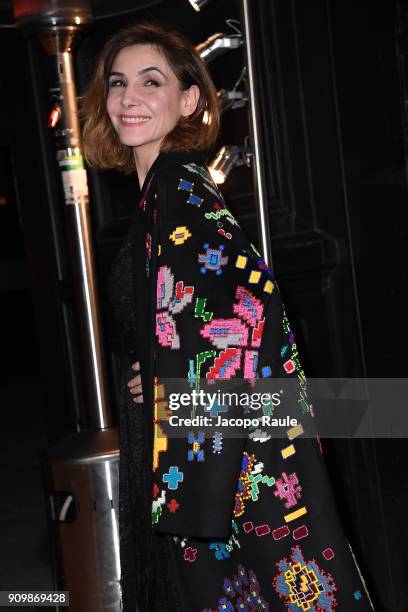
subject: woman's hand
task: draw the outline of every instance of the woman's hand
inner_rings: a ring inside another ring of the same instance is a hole
[[[128,385],[130,392],[136,396],[132,399],[136,403],[142,403],[143,401],[142,389],[140,371],[140,363],[137,361],[131,366],[133,370],[140,373],[133,378],[129,380]]]

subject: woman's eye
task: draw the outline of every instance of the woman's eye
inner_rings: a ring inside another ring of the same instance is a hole
[[[124,85],[124,81],[120,79],[116,79],[109,82],[109,87],[113,87],[122,86]]]
[[[145,82],[145,85],[157,87],[160,85],[158,81],[154,79],[150,79]]]

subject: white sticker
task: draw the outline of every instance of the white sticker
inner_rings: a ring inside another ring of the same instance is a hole
[[[62,172],[64,190],[66,203],[71,204],[73,199],[82,199],[88,196],[87,174],[85,169],[77,169],[75,170],[66,170]]]

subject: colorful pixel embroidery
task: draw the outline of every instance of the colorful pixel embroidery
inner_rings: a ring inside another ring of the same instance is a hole
[[[184,179],[180,179],[179,181],[178,190],[183,190],[187,191],[191,193],[193,191],[194,183],[191,182]]]
[[[286,314],[283,308],[283,315],[282,324],[284,331],[287,336],[289,345],[291,346],[291,358],[284,363],[285,372],[288,374],[296,372],[300,387],[298,403],[303,413],[311,412],[311,405],[309,405],[307,397],[307,380],[300,362],[297,348],[294,337]]]
[[[217,230],[219,234],[223,236],[228,239],[230,239],[232,238],[232,234],[229,232],[225,232],[225,231],[222,227]]]
[[[221,432],[215,432],[213,438],[213,453],[218,454],[222,453],[222,445],[223,441]]]
[[[214,220],[219,220],[220,218],[225,216],[233,225],[237,225],[238,227],[238,223],[237,221],[230,211],[226,208],[220,208],[218,204],[217,210],[205,213],[205,218],[209,220],[211,219]]]
[[[215,319],[200,330],[202,336],[210,341],[217,349],[225,349],[230,346],[246,346],[248,342],[248,329],[246,325],[237,318],[231,318],[229,319]]]
[[[168,489],[173,490],[178,489],[179,483],[184,481],[184,473],[179,471],[178,466],[170,466],[168,473],[163,474],[162,478],[163,482],[167,483]]]
[[[169,236],[169,237],[174,243],[177,246],[184,244],[185,241],[192,236],[192,235],[186,226],[179,226],[175,228],[175,229]]]
[[[197,556],[197,549],[189,546],[185,548],[184,553],[184,560],[191,562],[195,561]]]
[[[209,545],[209,549],[213,551],[217,560],[222,560],[230,557],[234,547],[239,548],[241,547],[238,539],[236,537],[234,532],[231,536],[227,542],[223,541],[212,541]],[[236,521],[232,521],[232,529],[238,534],[238,529],[235,522]]]
[[[192,448],[188,450],[188,461],[193,461],[195,458],[198,461],[204,461],[204,450],[200,447],[204,442],[204,432],[199,432],[198,436],[196,437],[193,432],[188,432],[188,443],[192,445]]]
[[[285,499],[286,501],[284,505],[285,508],[290,508],[297,504],[299,499],[302,488],[299,484],[298,478],[295,472],[287,476],[286,472],[282,472],[282,477],[277,480],[275,485],[277,490],[273,492],[275,496],[282,500]]]
[[[251,326],[255,326],[257,322],[261,319],[263,312],[263,305],[260,300],[253,295],[249,290],[242,286],[237,287],[235,298],[238,300],[238,303],[233,305],[233,312],[238,315]]]
[[[299,540],[304,538],[308,536],[309,532],[308,528],[306,525],[302,525],[294,529],[292,533],[293,537],[295,540]]]
[[[215,557],[217,560],[221,560],[226,559],[230,557],[230,553],[227,549],[226,543],[221,541],[219,542],[211,542],[209,545],[209,549],[213,551],[214,551]]]
[[[205,169],[205,167],[198,165],[194,163],[187,164],[183,164],[183,167],[187,169],[189,172],[197,174],[203,178],[203,184],[204,188],[208,190],[212,195],[216,197],[220,197],[220,193],[216,187],[208,170]]]
[[[242,352],[241,349],[229,348],[224,351],[221,351],[219,355],[214,359],[214,363],[206,374],[206,378],[209,380],[214,379],[230,379],[234,377],[241,366],[241,356]]]
[[[206,374],[206,379],[231,379],[241,367],[242,351],[244,355],[243,372],[244,379],[251,382],[255,380],[258,360],[258,352],[249,347],[260,347],[265,322],[262,318],[264,305],[245,287],[237,286],[235,297],[237,303],[233,305],[233,312],[241,318],[213,319],[200,330],[201,335],[212,343],[216,348],[221,349],[221,353],[215,358],[214,363]],[[244,351],[234,347],[244,347]]]
[[[179,181],[178,190],[187,191],[189,192],[189,195],[187,199],[187,203],[195,205],[199,207],[200,207],[204,200],[198,196],[193,193],[193,191],[194,183],[191,183],[191,182],[184,179],[180,179]]]
[[[155,483],[153,487],[153,491],[152,512],[152,524],[155,524],[159,522],[160,517],[162,513],[162,507],[166,501],[166,491],[164,490],[160,491]]]
[[[228,257],[223,257],[222,253],[224,249],[224,245],[220,245],[218,249],[214,248],[211,248],[209,244],[205,243],[203,247],[207,251],[198,255],[198,262],[203,264],[200,268],[200,272],[204,274],[208,271],[214,271],[218,276],[222,274],[222,266],[225,266],[228,262]]]
[[[173,315],[180,313],[192,300],[194,291],[194,287],[190,286],[184,287],[183,281],[178,281],[174,287],[174,276],[168,266],[161,266],[158,271],[157,290],[156,334],[159,342],[161,346],[176,349],[180,349],[180,340]]]
[[[250,499],[251,497],[251,483],[249,479],[253,467],[256,460],[254,455],[250,455],[245,451],[243,455],[241,470],[238,482],[238,486],[235,498],[235,504],[233,513],[235,518],[241,516],[245,510],[245,500]]]
[[[167,506],[168,510],[172,513],[175,513],[176,511],[180,506],[180,504],[175,500],[177,499],[172,498],[168,504],[167,502]]]
[[[154,416],[153,420],[154,426],[153,457],[153,471],[156,470],[159,464],[159,454],[162,452],[166,452],[168,447],[168,440],[167,436],[163,430],[161,424],[162,421],[168,420],[170,414],[168,410],[168,403],[165,398],[164,385],[158,383],[157,376],[154,379]]]
[[[333,578],[330,574],[323,571],[317,564],[315,560],[306,562],[304,558],[300,547],[297,546],[292,549],[291,559],[284,558],[276,564],[280,570],[273,582],[274,587],[287,606],[289,611],[294,612],[304,611],[311,612],[333,612],[337,604],[336,599],[334,594],[337,589]]]
[[[210,322],[213,316],[213,312],[209,311],[206,311],[206,303],[207,299],[205,298],[198,298],[197,297],[195,306],[194,315],[197,318],[202,318],[204,322]]]
[[[145,237],[145,241],[146,261],[145,267],[146,271],[146,277],[149,278],[150,274],[150,267],[151,253],[152,237],[150,233],[147,233]]]
[[[270,612],[269,605],[261,594],[259,583],[255,573],[251,570],[247,570],[243,565],[239,564],[237,568],[237,574],[234,574],[232,579],[225,578],[223,588],[226,597],[220,597],[216,609],[206,608],[201,612],[234,612],[239,610],[245,612],[256,611],[261,610],[265,612]]]
[[[269,488],[275,484],[275,478],[271,476],[264,475],[261,473],[256,474],[250,474],[248,479],[250,484],[251,497],[253,501],[257,501],[259,497],[259,483],[266,484]]]

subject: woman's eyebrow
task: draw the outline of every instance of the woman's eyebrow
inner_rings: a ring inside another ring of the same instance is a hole
[[[155,66],[150,66],[145,68],[139,71],[139,74],[145,74],[146,72],[153,71],[158,71],[163,77],[167,79],[166,75],[163,73],[161,69]]]
[[[148,72],[153,71],[157,71],[166,79],[168,78],[167,77],[162,71],[160,68],[154,66],[150,66],[145,68],[144,68],[139,71],[138,72],[139,75],[142,75]],[[111,71],[109,75],[109,79],[112,76],[117,76],[124,77],[125,75],[124,73],[117,71]]]

